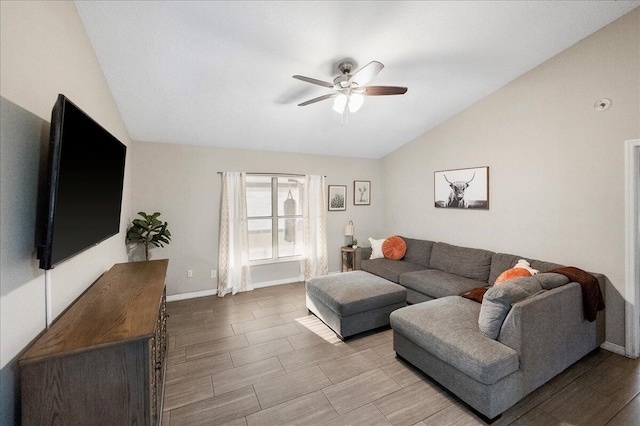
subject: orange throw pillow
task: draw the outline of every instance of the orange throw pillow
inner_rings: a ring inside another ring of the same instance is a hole
[[[392,260],[399,260],[403,258],[406,252],[406,245],[405,241],[401,238],[397,236],[393,236],[386,239],[382,245],[382,251],[385,258]]]
[[[497,285],[518,277],[529,277],[533,275],[526,269],[522,268],[512,268],[503,272],[495,281],[494,285]]]

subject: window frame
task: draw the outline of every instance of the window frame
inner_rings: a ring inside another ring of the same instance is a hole
[[[248,224],[250,220],[271,219],[272,223],[271,232],[271,236],[272,258],[249,260],[250,265],[261,265],[290,262],[304,260],[304,254],[279,257],[279,233],[278,229],[279,219],[300,219],[304,220],[304,216],[300,207],[300,215],[278,215],[278,178],[300,178],[300,175],[288,174],[249,173],[246,176],[254,176],[269,177],[271,180],[271,215],[267,216],[250,216],[247,210],[247,233],[249,233],[248,228]],[[248,194],[247,190],[249,186],[245,186],[245,195],[248,199]],[[302,198],[302,190],[299,197]],[[304,190],[304,184],[301,189]]]

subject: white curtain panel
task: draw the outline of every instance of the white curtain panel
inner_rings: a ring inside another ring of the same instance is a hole
[[[304,178],[306,189],[303,195],[303,213],[305,225],[304,238],[305,243],[304,247],[305,267],[304,274],[306,280],[316,276],[327,275],[328,271],[327,255],[326,226],[325,185],[323,176],[309,175]]]
[[[246,172],[222,172],[222,198],[219,240],[219,267],[218,296],[222,297],[228,293],[235,294],[240,291],[253,290],[251,274],[249,263],[249,252],[247,218],[246,187]]]

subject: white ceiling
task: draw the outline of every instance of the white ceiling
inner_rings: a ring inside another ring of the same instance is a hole
[[[78,10],[131,138],[135,140],[361,157],[381,158],[639,5],[640,1],[448,2],[297,2],[75,1]],[[376,59],[386,66],[370,84],[408,86],[407,94],[400,96],[367,97],[361,110],[350,117],[349,125],[341,125],[341,116],[333,111],[331,99],[300,108],[296,104],[327,93],[331,90],[292,79],[295,73],[331,82],[338,73],[336,65],[345,58],[355,59],[358,68]]]

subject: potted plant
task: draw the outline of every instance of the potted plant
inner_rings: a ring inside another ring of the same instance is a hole
[[[158,219],[161,213],[157,212],[149,215],[144,212],[137,212],[144,219],[134,219],[131,227],[127,230],[126,239],[127,243],[140,244],[144,244],[145,250],[145,260],[149,260],[149,245],[152,244],[157,247],[164,247],[164,244],[169,244],[171,239],[171,234],[167,227],[167,222],[163,222]]]

